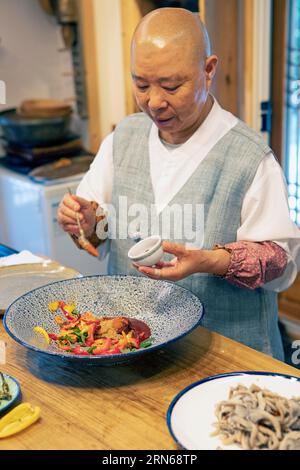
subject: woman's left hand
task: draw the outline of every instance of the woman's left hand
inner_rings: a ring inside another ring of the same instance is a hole
[[[139,266],[135,264],[133,265],[139,272],[144,274],[153,279],[161,279],[165,280],[178,281],[185,278],[194,273],[211,273],[221,275],[226,274],[230,261],[230,255],[225,249],[213,250],[204,250],[196,249],[179,244],[163,241],[163,252],[174,254],[175,258],[170,263],[160,262],[154,267]]]

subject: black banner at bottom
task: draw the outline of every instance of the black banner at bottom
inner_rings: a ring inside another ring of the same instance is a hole
[[[94,470],[101,466],[102,469],[121,466],[122,468],[131,469],[166,465],[176,467],[192,466],[195,468],[205,465],[219,464],[223,465],[230,464],[231,466],[240,465],[241,463],[254,464],[259,462],[259,464],[272,463],[288,465],[298,461],[298,453],[289,451],[183,451],[179,450],[169,451],[138,451],[133,450],[117,451],[78,451],[74,450],[62,451],[51,450],[43,451],[6,451],[0,450],[0,456],[1,468],[5,468],[4,464],[20,464],[23,466],[27,464],[34,468],[38,465],[40,470],[41,465],[59,465],[60,468],[65,468],[64,463],[69,467],[74,464],[77,468],[92,465]]]

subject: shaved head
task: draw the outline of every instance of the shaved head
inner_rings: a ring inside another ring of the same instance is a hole
[[[213,99],[209,94],[210,87],[217,67],[218,57],[210,54],[210,44],[207,32],[198,15],[181,8],[162,8],[153,11],[144,17],[136,28],[132,41],[131,54],[131,73],[134,93],[138,107],[150,117],[159,129],[159,135],[166,141],[170,143],[180,143],[186,141],[201,124],[208,114],[213,104]]]
[[[186,52],[190,53],[194,60],[200,59],[205,59],[211,55],[211,49],[209,37],[207,31],[198,14],[191,13],[190,11],[180,8],[161,8],[151,12],[144,17],[138,25],[133,36],[132,44],[132,48],[138,47],[144,45],[152,46],[161,49],[171,45],[173,48],[177,46]]]

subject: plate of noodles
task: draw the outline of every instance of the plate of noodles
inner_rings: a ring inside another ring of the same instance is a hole
[[[181,448],[192,450],[300,450],[300,379],[293,376],[263,372],[238,372],[213,376],[189,385],[174,398],[169,407],[167,415],[167,423],[171,434],[173,438]]]

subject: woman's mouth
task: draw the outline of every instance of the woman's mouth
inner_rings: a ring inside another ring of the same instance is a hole
[[[165,119],[159,118],[153,118],[155,122],[158,126],[165,126],[169,124],[174,118],[174,116],[173,116],[169,118],[163,118]]]
[[[172,116],[168,118],[162,118],[154,116],[151,116],[152,120],[159,126],[164,126],[169,124],[174,118],[174,116]]]

